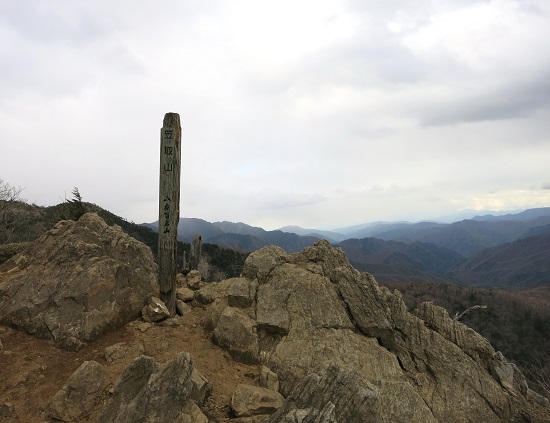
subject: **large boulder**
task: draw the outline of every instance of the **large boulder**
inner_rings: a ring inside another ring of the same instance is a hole
[[[170,422],[202,421],[204,417],[198,418],[190,416],[198,414],[196,408],[189,404],[193,390],[192,374],[193,370],[193,361],[191,356],[187,353],[182,352],[161,366],[150,357],[142,356],[134,360],[122,373],[113,390],[113,395],[99,419],[99,423],[154,423],[163,421]]]
[[[225,349],[229,352],[232,357],[239,361],[252,364],[258,362],[258,340],[255,321],[240,309],[226,306],[220,316],[213,334],[213,342]]]
[[[289,254],[276,247],[267,247],[250,254],[245,263],[241,279],[224,281],[220,288],[211,287],[208,292],[217,292],[216,300],[209,303],[204,327],[212,331],[213,341],[226,350],[236,359],[266,365],[278,376],[281,393],[290,399],[272,421],[299,421],[332,422],[336,421],[447,422],[523,422],[529,416],[528,391],[522,374],[476,332],[451,319],[441,309],[425,304],[413,314],[409,312],[399,293],[380,287],[370,274],[357,272],[350,264],[341,249],[333,248],[324,240],[298,253]],[[255,286],[255,299],[244,302],[247,286]],[[363,411],[356,404],[369,404]],[[347,385],[352,387],[349,392],[342,388]],[[349,382],[338,384],[331,383],[340,380]]]
[[[49,406],[51,416],[56,419],[69,422],[77,420],[90,412],[95,405],[99,402],[101,393],[109,383],[109,379],[105,368],[95,361],[85,361],[70,377],[62,388],[55,395],[52,399]]]
[[[52,229],[44,234],[23,251],[0,266],[0,322],[24,330],[37,337],[53,339],[63,345],[90,341],[111,330],[120,327],[139,316],[149,297],[157,290],[157,268],[150,248],[126,234],[117,226],[108,226],[96,213],[87,213],[77,221],[61,221]],[[74,340],[67,344],[66,339]]]

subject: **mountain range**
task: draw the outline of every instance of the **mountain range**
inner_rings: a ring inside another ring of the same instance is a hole
[[[295,226],[286,226],[277,230],[269,231],[240,222],[210,222],[195,218],[181,218],[178,228],[179,240],[188,242],[199,234],[204,242],[247,252],[254,251],[266,245],[277,245],[289,252],[297,252],[321,239],[325,239],[344,250],[350,261],[358,270],[371,272],[378,280],[392,282],[437,282],[454,283],[459,285],[513,288],[532,287],[550,283],[550,206],[502,215],[487,214],[451,223],[429,222],[377,222],[341,228],[335,231],[308,229]],[[143,224],[156,230],[158,222]]]

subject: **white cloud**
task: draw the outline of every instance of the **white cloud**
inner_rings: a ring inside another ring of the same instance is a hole
[[[40,204],[52,204],[77,185],[84,197],[134,221],[153,221],[157,212],[158,133],[164,113],[173,111],[181,114],[183,138],[182,215],[215,220],[232,220],[273,227],[294,223],[306,226],[342,225],[377,219],[432,216],[484,204],[510,208],[538,206],[546,202],[547,165],[544,159],[549,157],[549,84],[550,54],[545,46],[550,35],[550,7],[543,0],[524,2],[510,0],[421,2],[329,1],[196,2],[163,0],[154,4],[118,0],[97,2],[46,0],[39,2],[6,2],[0,5],[0,54],[7,59],[0,69],[0,176],[12,184],[26,186],[26,197]]]

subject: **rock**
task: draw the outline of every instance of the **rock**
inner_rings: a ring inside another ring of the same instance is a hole
[[[257,279],[260,285],[264,283],[272,270],[277,266],[286,262],[288,254],[281,248],[277,246],[268,246],[261,249],[261,253],[249,255],[245,262],[242,272],[243,277],[253,280]]]
[[[260,374],[259,382],[259,386],[268,389],[279,392],[279,382],[277,374],[272,371],[266,366],[262,366]]]
[[[201,278],[200,274],[198,270],[191,270],[186,276],[186,282],[187,286],[194,290],[198,290],[202,287],[201,282]]]
[[[278,375],[280,393],[289,396],[299,386],[316,386],[315,391],[326,392],[321,401],[310,395],[278,416],[289,422],[378,421],[431,423],[477,421],[488,423],[507,421],[520,422],[531,413],[527,399],[529,392],[522,374],[495,351],[483,337],[459,322],[453,322],[443,310],[431,305],[424,305],[413,313],[409,312],[399,293],[379,286],[371,275],[359,272],[351,266],[341,249],[332,247],[324,240],[298,253],[288,254],[278,247],[265,247],[250,254],[243,267],[242,278],[250,284],[257,284],[256,301],[246,303],[246,282],[233,280],[227,289],[222,289],[224,282],[209,289],[209,301],[202,302],[207,308],[203,326],[212,332],[212,340],[226,350],[237,360],[265,365]],[[364,399],[369,405],[357,419],[345,417],[350,412],[326,374],[333,374],[333,379],[354,380],[347,397],[366,395]]]
[[[260,415],[247,417],[235,418],[230,420],[231,423],[264,423],[269,419],[270,415],[265,414],[267,415]]]
[[[189,302],[193,301],[195,293],[195,291],[185,287],[180,287],[182,288],[177,288],[176,293],[176,298],[184,302]]]
[[[106,347],[104,352],[105,360],[110,364],[120,360],[130,358],[134,359],[144,354],[144,347],[142,342],[134,342],[132,343],[118,343],[108,347]]]
[[[450,318],[446,309],[436,306],[430,302],[425,302],[418,305],[413,314],[421,318],[429,328],[439,333],[446,339],[458,346],[471,357],[478,361],[491,359],[495,353],[495,351],[487,340],[479,334],[459,321]]]
[[[528,389],[527,396],[529,401],[532,401],[543,407],[550,408],[550,400],[542,395],[530,389]]]
[[[176,276],[176,286],[178,287],[182,287],[186,285],[186,276],[181,273],[177,273]]]
[[[379,422],[380,404],[380,397],[378,389],[367,381],[357,372],[353,370],[343,370],[337,366],[332,365],[319,374],[313,373],[305,377],[293,390],[285,402],[284,406],[271,416],[268,423],[280,423],[298,421],[313,421],[321,423],[333,423],[337,421],[348,422]]]
[[[228,305],[227,300],[220,300],[215,302],[207,307],[206,312],[201,322],[202,327],[209,331],[213,331],[216,327],[218,323],[222,313]]]
[[[287,308],[289,296],[291,295],[290,290],[276,284],[265,284],[258,287],[258,295],[257,306],[256,310],[258,327],[266,332],[274,334],[288,334],[290,327],[290,318]]]
[[[15,410],[14,406],[13,404],[9,402],[5,402],[5,403],[0,404],[0,416],[5,417],[10,417],[14,414]]]
[[[94,361],[85,361],[70,377],[60,391],[57,392],[51,401],[49,406],[50,414],[54,419],[65,421],[74,421],[89,413],[94,406],[99,402],[101,394],[108,384],[109,380],[107,372],[104,367]]]
[[[165,304],[160,299],[156,297],[152,297],[147,305],[143,307],[142,312],[142,316],[145,321],[150,323],[157,322],[170,317],[170,313]]]
[[[119,421],[124,421],[123,417],[131,403],[147,384],[150,377],[159,370],[159,366],[153,358],[145,356],[140,356],[132,361],[121,374],[113,388],[113,393],[98,422],[105,423]]]
[[[76,352],[83,348],[86,344],[77,338],[73,336],[69,336],[69,337],[59,340],[55,345],[59,348],[74,352]]]
[[[258,338],[256,332],[255,322],[246,314],[238,308],[230,307],[226,307],[223,311],[219,319],[213,334],[212,339],[215,344],[227,350],[231,356],[244,363],[255,364],[258,360]]]
[[[182,301],[181,300],[177,300],[176,303],[176,311],[179,316],[184,316],[192,310],[191,307]]]
[[[232,411],[236,417],[246,417],[256,415],[270,414],[274,412],[278,409],[283,406],[284,398],[277,392],[263,388],[250,385],[238,384],[231,400],[231,407]]]
[[[211,395],[213,387],[212,385],[204,375],[194,368],[191,375],[192,389],[190,396],[190,399],[196,402],[199,406],[203,406],[206,399]]]
[[[208,419],[202,412],[195,402],[191,400],[188,400],[184,403],[181,414],[177,422],[180,423],[208,423]]]
[[[0,339],[0,350],[3,350],[4,347],[2,342]]]
[[[159,325],[157,326],[166,327],[178,327],[182,325],[183,321],[182,317],[177,314],[173,317],[171,317],[163,320],[157,323]]]
[[[150,248],[126,234],[117,226],[109,227],[96,213],[86,213],[77,221],[61,221],[52,229],[44,234],[25,249],[0,266],[0,323],[22,329],[39,338],[49,338],[61,343],[72,336],[81,342],[88,342],[137,318],[148,298],[156,290],[157,268]]]
[[[99,423],[153,423],[163,421],[181,421],[186,409],[186,402],[191,394],[192,388],[191,376],[193,367],[193,361],[190,355],[182,352],[161,367],[150,357],[142,356],[133,361],[122,373],[114,388],[112,397],[99,419]]]
[[[228,290],[227,297],[229,306],[234,307],[242,308],[246,308],[251,307],[254,303],[256,295],[257,286],[257,282],[242,278],[235,278],[231,279],[232,283]]]
[[[0,244],[0,265],[15,255],[25,250],[32,242],[22,242],[20,243],[16,243]]]
[[[299,409],[293,409],[284,415],[284,423],[300,423],[304,422],[327,423],[337,423],[335,412],[335,408],[334,404],[329,400],[324,407],[324,408],[320,410],[311,408]]]
[[[198,302],[203,305],[207,305],[213,303],[217,303],[223,300],[227,301],[227,292],[232,283],[231,279],[215,283],[210,283],[206,285],[196,292],[195,297]]]

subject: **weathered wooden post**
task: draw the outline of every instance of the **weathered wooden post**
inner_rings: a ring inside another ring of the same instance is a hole
[[[190,247],[190,251],[189,266],[190,270],[199,270],[199,265],[202,247],[202,239],[200,235],[196,235],[191,243]]]
[[[159,275],[160,298],[166,305],[172,316],[176,314],[176,270],[177,228],[179,221],[181,158],[181,135],[180,118],[177,113],[165,113],[161,132],[160,165],[159,206],[158,251]]]

